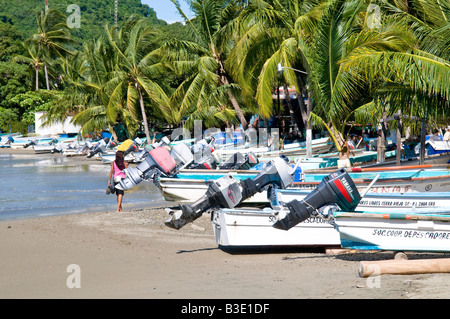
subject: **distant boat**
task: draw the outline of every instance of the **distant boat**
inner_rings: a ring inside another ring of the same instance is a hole
[[[284,144],[282,149],[275,150],[271,147],[262,146],[260,147],[252,145],[250,146],[243,144],[239,144],[235,147],[223,148],[219,148],[214,151],[222,156],[231,155],[238,151],[242,153],[251,152],[257,156],[270,157],[270,158],[277,157],[281,155],[287,155],[285,156],[295,155],[299,156],[302,155],[306,155],[306,142],[295,142],[297,143]],[[330,142],[329,137],[320,138],[312,140],[312,150],[314,154],[320,154],[325,153],[330,151],[334,144]]]

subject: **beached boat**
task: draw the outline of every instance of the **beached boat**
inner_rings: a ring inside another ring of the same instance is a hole
[[[378,170],[358,172],[351,172],[350,175],[358,188],[360,190],[365,189],[376,176],[379,175],[376,184],[370,188],[369,193],[375,193],[379,194],[390,193],[397,194],[421,192],[447,192],[450,188],[450,170],[446,169],[422,169],[420,166],[416,169],[405,167],[402,169],[394,167],[387,167],[383,168],[384,171]],[[223,176],[228,172],[219,170],[183,170],[174,177],[160,177],[158,184],[162,192],[164,200],[173,201],[192,202],[204,194],[207,188],[207,180],[216,179]],[[296,170],[294,178],[294,184],[287,189],[294,189],[308,191],[314,190],[328,173],[303,173],[301,165]],[[252,177],[260,172],[257,170],[250,170],[246,171],[230,171],[238,179]],[[257,195],[246,201],[256,203],[268,203],[267,194],[262,193]]]
[[[257,156],[263,156],[267,158],[279,157],[281,155],[292,156],[290,155],[302,156],[306,156],[306,142],[297,142],[283,145],[283,149],[275,150],[271,147],[259,147],[252,145],[246,145],[244,144],[233,147],[220,147],[214,151],[221,156],[225,156],[233,154],[238,151],[242,153],[246,153],[251,152]],[[319,154],[326,153],[330,151],[334,144],[330,142],[330,138],[326,137],[312,140],[312,152],[315,154]]]
[[[401,213],[379,212],[335,212],[334,219],[338,230],[341,246],[345,248],[364,250],[416,251],[437,252],[450,252],[450,209],[448,206],[446,210],[429,212],[425,211],[421,212],[405,212]]]
[[[221,209],[212,212],[212,225],[216,241],[219,245],[229,247],[241,247],[288,246],[340,246],[340,234],[328,221],[319,216],[311,217],[287,231],[281,231],[273,227],[276,212],[282,209],[285,204],[295,199],[301,201],[311,192],[288,189],[275,189],[271,195],[272,203],[272,208],[261,209],[251,208]],[[419,193],[397,194],[366,194],[359,203],[354,211],[361,212],[368,211],[376,213],[400,213],[439,212],[450,208],[450,192],[445,193]]]
[[[160,177],[157,185],[161,190],[163,198],[167,201],[193,202],[205,194],[208,187],[207,180],[215,180],[227,175],[231,175],[237,180],[241,180],[255,177],[260,173],[264,163],[261,163],[256,166],[248,170],[220,170],[188,169],[180,171],[175,177]],[[260,204],[269,202],[266,191],[261,193],[258,193],[245,201],[247,203]],[[298,181],[302,179],[301,168],[297,167],[294,176],[294,181]]]
[[[359,211],[369,211],[382,212],[388,210],[403,210],[413,212],[422,209],[441,209],[450,208],[450,190],[446,192],[421,192],[399,193],[372,193],[368,192],[360,201],[356,209]],[[292,189],[272,189],[269,195],[272,207],[280,207],[293,200],[302,200],[311,192],[309,191]]]
[[[359,189],[363,189],[367,187],[374,178],[379,175],[376,184],[371,187],[368,193],[400,193],[423,192],[448,192],[450,184],[450,170],[443,168],[429,168],[426,166],[415,166],[416,168],[405,166],[403,167],[386,167],[370,171],[366,171],[356,168],[349,173],[354,182]],[[313,173],[305,173],[304,181],[294,181],[293,188],[308,190],[312,190],[316,188],[327,174]]]
[[[313,157],[308,158],[304,156],[289,155],[289,159],[294,162],[299,163],[304,170],[309,170],[331,168],[338,168],[339,154],[335,152],[336,153],[327,153],[316,155]],[[366,151],[363,149],[357,149],[350,154],[349,161],[352,166],[357,165],[363,165],[367,163],[373,162],[377,160],[377,152],[373,151]],[[385,151],[385,157],[388,158],[395,157],[396,151]],[[263,162],[267,159],[263,155],[258,159]],[[395,165],[395,161],[394,163],[390,165]]]
[[[313,217],[294,227],[288,231],[282,231],[274,228],[273,225],[276,220],[272,209],[241,208],[239,209],[224,209],[216,210],[211,212],[211,219],[213,230],[217,244],[223,247],[233,248],[254,247],[299,246],[339,246],[340,242],[339,233],[326,221],[319,217]]]
[[[164,200],[169,201],[188,202],[192,202],[204,195],[208,187],[207,180],[214,180],[224,176],[230,174],[238,180],[256,177],[260,171],[253,170],[239,171],[234,171],[218,170],[213,172],[216,174],[206,175],[204,176],[208,179],[183,178],[189,174],[187,173],[177,174],[177,177],[160,177],[157,185],[160,189]],[[245,201],[248,203],[267,203],[268,201],[266,193],[259,193]],[[195,176],[200,177],[200,174]]]
[[[14,142],[14,138],[17,138],[23,136],[19,133],[11,133],[7,134],[0,134],[0,148],[10,148],[12,143]]]

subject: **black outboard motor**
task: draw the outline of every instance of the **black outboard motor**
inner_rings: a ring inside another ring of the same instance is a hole
[[[37,139],[34,139],[23,145],[23,148],[28,148],[28,147],[33,145],[37,145],[38,143]]]
[[[216,169],[217,167],[217,165],[215,157],[211,154],[207,156],[200,159],[199,162],[193,164],[188,168],[195,169],[208,169],[206,170]]]
[[[288,162],[284,158],[279,157],[269,163],[256,177],[238,181],[231,175],[227,175],[216,180],[212,180],[208,181],[208,189],[204,195],[191,205],[187,205],[183,204],[176,208],[172,208],[166,209],[171,217],[164,224],[171,228],[178,229],[200,217],[203,213],[211,209],[219,207],[226,208],[233,208],[246,199],[261,191],[268,185],[276,185],[277,187],[284,188],[293,182],[293,174],[294,172]]]
[[[289,208],[289,213],[283,218],[278,220],[273,226],[278,229],[287,230],[304,221],[316,213],[318,209],[326,205],[335,204],[340,207],[343,211],[353,211],[359,203],[361,199],[360,194],[351,178],[345,170],[346,169],[341,169],[325,177],[315,190],[314,190],[301,201],[294,200],[284,205]]]

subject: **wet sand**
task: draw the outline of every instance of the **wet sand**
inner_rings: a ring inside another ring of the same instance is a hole
[[[179,230],[168,229],[163,223],[167,215],[162,206],[128,210],[125,197],[124,212],[108,212],[65,215],[0,222],[0,288],[0,298],[67,298],[72,299],[89,298],[203,299],[379,299],[449,298],[450,274],[396,275],[385,275],[366,279],[358,276],[359,261],[393,259],[393,252],[356,252],[332,255],[326,254],[324,248],[301,248],[261,250],[224,250],[215,241],[209,214],[204,214],[201,218]],[[415,259],[449,257],[449,254],[429,254],[407,253],[409,259]]]

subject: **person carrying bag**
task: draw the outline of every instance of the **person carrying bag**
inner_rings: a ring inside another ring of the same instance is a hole
[[[124,190],[116,187],[116,185],[120,183],[120,181],[126,177],[124,171],[128,166],[124,159],[124,152],[117,150],[115,160],[111,164],[111,168],[108,180],[108,185],[107,194],[115,192],[117,196],[117,212],[122,211],[122,202],[124,194]],[[113,181],[111,184],[111,179]],[[109,189],[109,193],[108,192]]]

